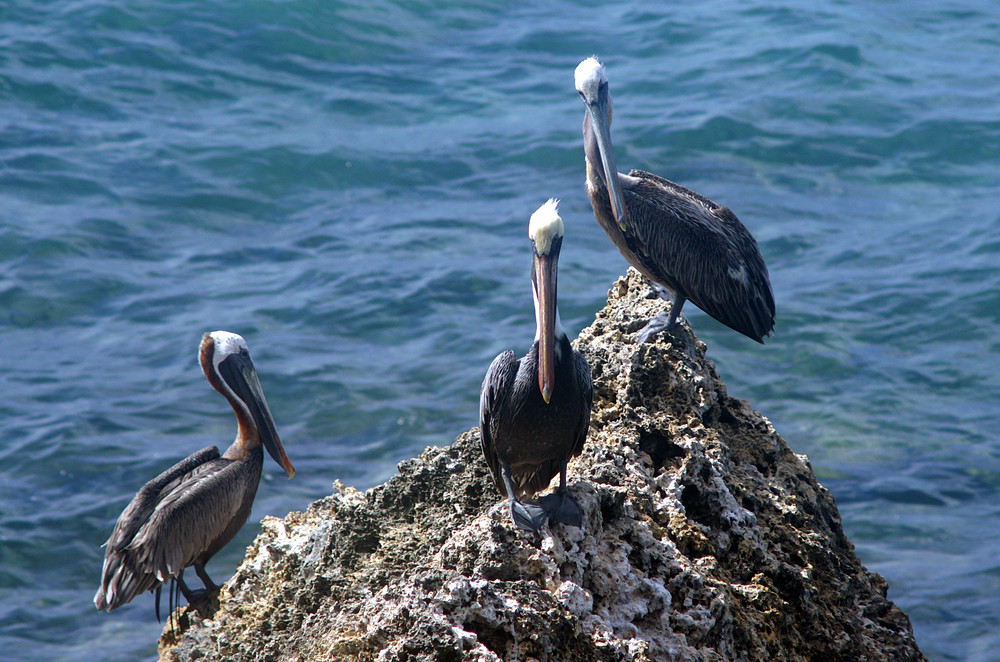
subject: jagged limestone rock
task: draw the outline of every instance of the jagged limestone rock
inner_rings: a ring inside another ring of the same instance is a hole
[[[210,621],[185,608],[160,641],[164,660],[594,661],[714,660],[922,660],[907,615],[886,598],[887,583],[861,565],[842,529],[833,497],[817,482],[806,458],[793,454],[768,421],[745,402],[729,397],[701,343],[686,325],[650,344],[636,345],[632,335],[663,306],[632,269],[611,288],[608,305],[575,343],[591,364],[596,391],[591,432],[582,455],[570,463],[569,486],[584,512],[583,528],[556,525],[540,536],[513,530],[504,500],[493,486],[479,448],[478,429],[463,434],[448,448],[430,448],[419,457],[400,464],[397,476],[363,494],[339,485],[336,493],[282,519],[267,518],[246,559],[222,591],[220,611]]]

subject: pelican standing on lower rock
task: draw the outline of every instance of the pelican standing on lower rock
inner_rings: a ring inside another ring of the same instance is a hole
[[[122,513],[107,543],[101,585],[93,599],[98,610],[114,610],[146,591],[157,590],[157,615],[159,611],[159,587],[170,578],[175,579],[190,604],[201,603],[217,588],[203,568],[209,559],[232,539],[248,518],[262,472],[264,447],[292,478],[294,471],[279,437],[245,341],[241,336],[223,330],[204,334],[200,347],[200,364],[210,384],[228,400],[237,415],[238,432],[235,440],[222,456],[215,446],[204,448],[171,467],[142,487]],[[191,591],[183,580],[183,570],[192,564],[205,586],[205,590]]]
[[[767,268],[753,237],[731,210],[670,181],[641,170],[631,170],[627,176],[617,171],[610,136],[612,106],[606,70],[594,57],[582,61],[575,71],[575,85],[587,108],[583,128],[587,173],[587,190],[596,219],[626,260],[648,279],[659,296],[671,302],[670,312],[653,319],[639,334],[640,343],[674,325],[687,299],[723,324],[761,343],[774,331],[775,305]]]
[[[483,383],[480,401],[480,430],[482,450],[497,487],[508,498],[512,521],[517,528],[537,532],[547,520],[577,526],[582,524],[582,511],[566,490],[566,473],[568,460],[581,452],[588,431],[593,397],[593,389],[589,366],[585,358],[573,348],[561,325],[556,304],[558,260],[564,233],[564,225],[558,213],[556,200],[549,200],[531,216],[529,230],[533,251],[532,280],[536,325],[535,340],[526,356],[517,361],[513,351],[507,350],[496,357],[489,367]],[[542,498],[541,505],[518,501],[520,495],[530,496],[546,488],[557,473],[561,477],[557,493]]]

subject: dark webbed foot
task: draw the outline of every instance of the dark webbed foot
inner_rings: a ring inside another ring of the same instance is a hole
[[[686,298],[675,294],[665,287],[652,281],[648,281],[654,292],[661,298],[670,302],[670,310],[661,313],[649,321],[637,334],[637,342],[642,343],[648,342],[653,336],[661,331],[671,331],[675,326]]]
[[[573,497],[565,490],[559,490],[556,492],[542,497],[538,500],[548,516],[550,523],[559,523],[577,527],[582,526],[582,510]]]
[[[189,606],[197,610],[202,618],[210,618],[215,614],[218,609],[218,588],[210,591],[206,589],[200,589],[193,591],[190,599],[188,600]]]
[[[544,508],[536,504],[530,503],[526,503],[516,500],[511,500],[510,505],[510,510],[512,521],[516,528],[526,531],[530,531],[538,533],[549,517]]]
[[[636,334],[636,341],[640,344],[650,341],[655,335],[661,331],[667,331],[676,325],[676,320],[670,323],[668,312],[663,312],[652,319]]]
[[[188,587],[181,576],[177,578],[177,582],[180,589],[190,606],[196,609],[203,618],[209,618],[214,614],[218,607],[214,599],[217,595],[220,587],[216,585],[209,579],[203,568],[196,566],[196,571],[200,577],[206,584],[206,588],[193,590]]]
[[[527,531],[539,532],[547,519],[547,515],[543,508],[534,503],[524,503],[515,498],[516,490],[511,475],[511,470],[508,464],[501,464],[501,475],[504,482],[509,502],[509,507],[512,521],[516,528]]]
[[[212,592],[210,590],[202,588],[202,589],[191,590],[190,595],[186,596],[189,604],[193,604],[207,601]]]

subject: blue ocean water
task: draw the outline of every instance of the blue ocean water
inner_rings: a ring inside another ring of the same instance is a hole
[[[141,483],[205,444],[227,445],[236,432],[231,411],[200,374],[195,354],[202,332],[222,327],[245,335],[297,476],[290,482],[269,458],[250,524],[207,568],[217,582],[228,578],[265,514],[283,515],[329,493],[334,479],[364,489],[389,477],[398,462],[477,424],[478,387],[491,358],[504,348],[526,351],[533,333],[526,227],[529,214],[548,197],[559,197],[567,231],[560,267],[560,312],[571,333],[589,324],[625,264],[594,221],[583,188],[582,105],[572,85],[575,64],[595,52],[606,64],[616,109],[613,131],[618,166],[654,171],[731,207],[756,236],[769,266],[779,310],[775,338],[762,348],[688,306],[685,311],[730,389],[767,415],[796,452],[805,453],[840,505],[845,527],[864,563],[890,580],[890,597],[912,615],[918,642],[931,660],[1000,660],[1000,124],[1000,6],[993,2],[712,2],[656,6],[646,2],[326,2],[79,1],[0,4],[0,647],[6,659],[154,659],[159,626],[147,596],[109,615],[93,609],[105,541],[117,516]]]

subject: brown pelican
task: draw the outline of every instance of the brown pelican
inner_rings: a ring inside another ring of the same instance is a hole
[[[294,471],[281,442],[244,339],[225,330],[204,334],[200,347],[200,363],[209,383],[228,400],[236,413],[238,432],[235,440],[222,456],[215,446],[204,448],[171,467],[142,487],[122,513],[107,543],[101,585],[94,598],[97,609],[112,611],[145,591],[156,589],[158,614],[160,585],[169,578],[175,579],[189,603],[202,602],[216,587],[203,568],[209,559],[232,539],[248,518],[262,472],[263,462],[262,444],[292,478]],[[205,586],[204,591],[191,591],[182,579],[183,570],[192,564]]]
[[[582,511],[566,490],[566,473],[568,460],[581,452],[588,431],[593,392],[589,365],[583,356],[573,349],[560,321],[556,304],[557,264],[565,227],[558,213],[556,200],[549,200],[531,216],[529,230],[533,251],[532,282],[536,324],[535,340],[526,356],[517,361],[513,351],[507,350],[493,360],[483,382],[480,403],[480,429],[482,449],[497,487],[508,498],[512,522],[520,529],[538,531],[546,519],[576,526],[582,523]],[[544,490],[557,473],[561,476],[557,494],[543,497],[541,505],[521,503],[517,497]]]
[[[596,219],[625,258],[649,280],[657,294],[671,302],[670,311],[653,318],[639,334],[640,343],[674,325],[687,299],[722,323],[761,343],[773,331],[775,306],[767,269],[753,236],[729,209],[674,183],[644,171],[634,169],[624,176],[616,170],[610,135],[612,104],[605,69],[594,57],[580,63],[575,72],[575,85],[587,108],[583,128],[587,170],[587,189]]]

